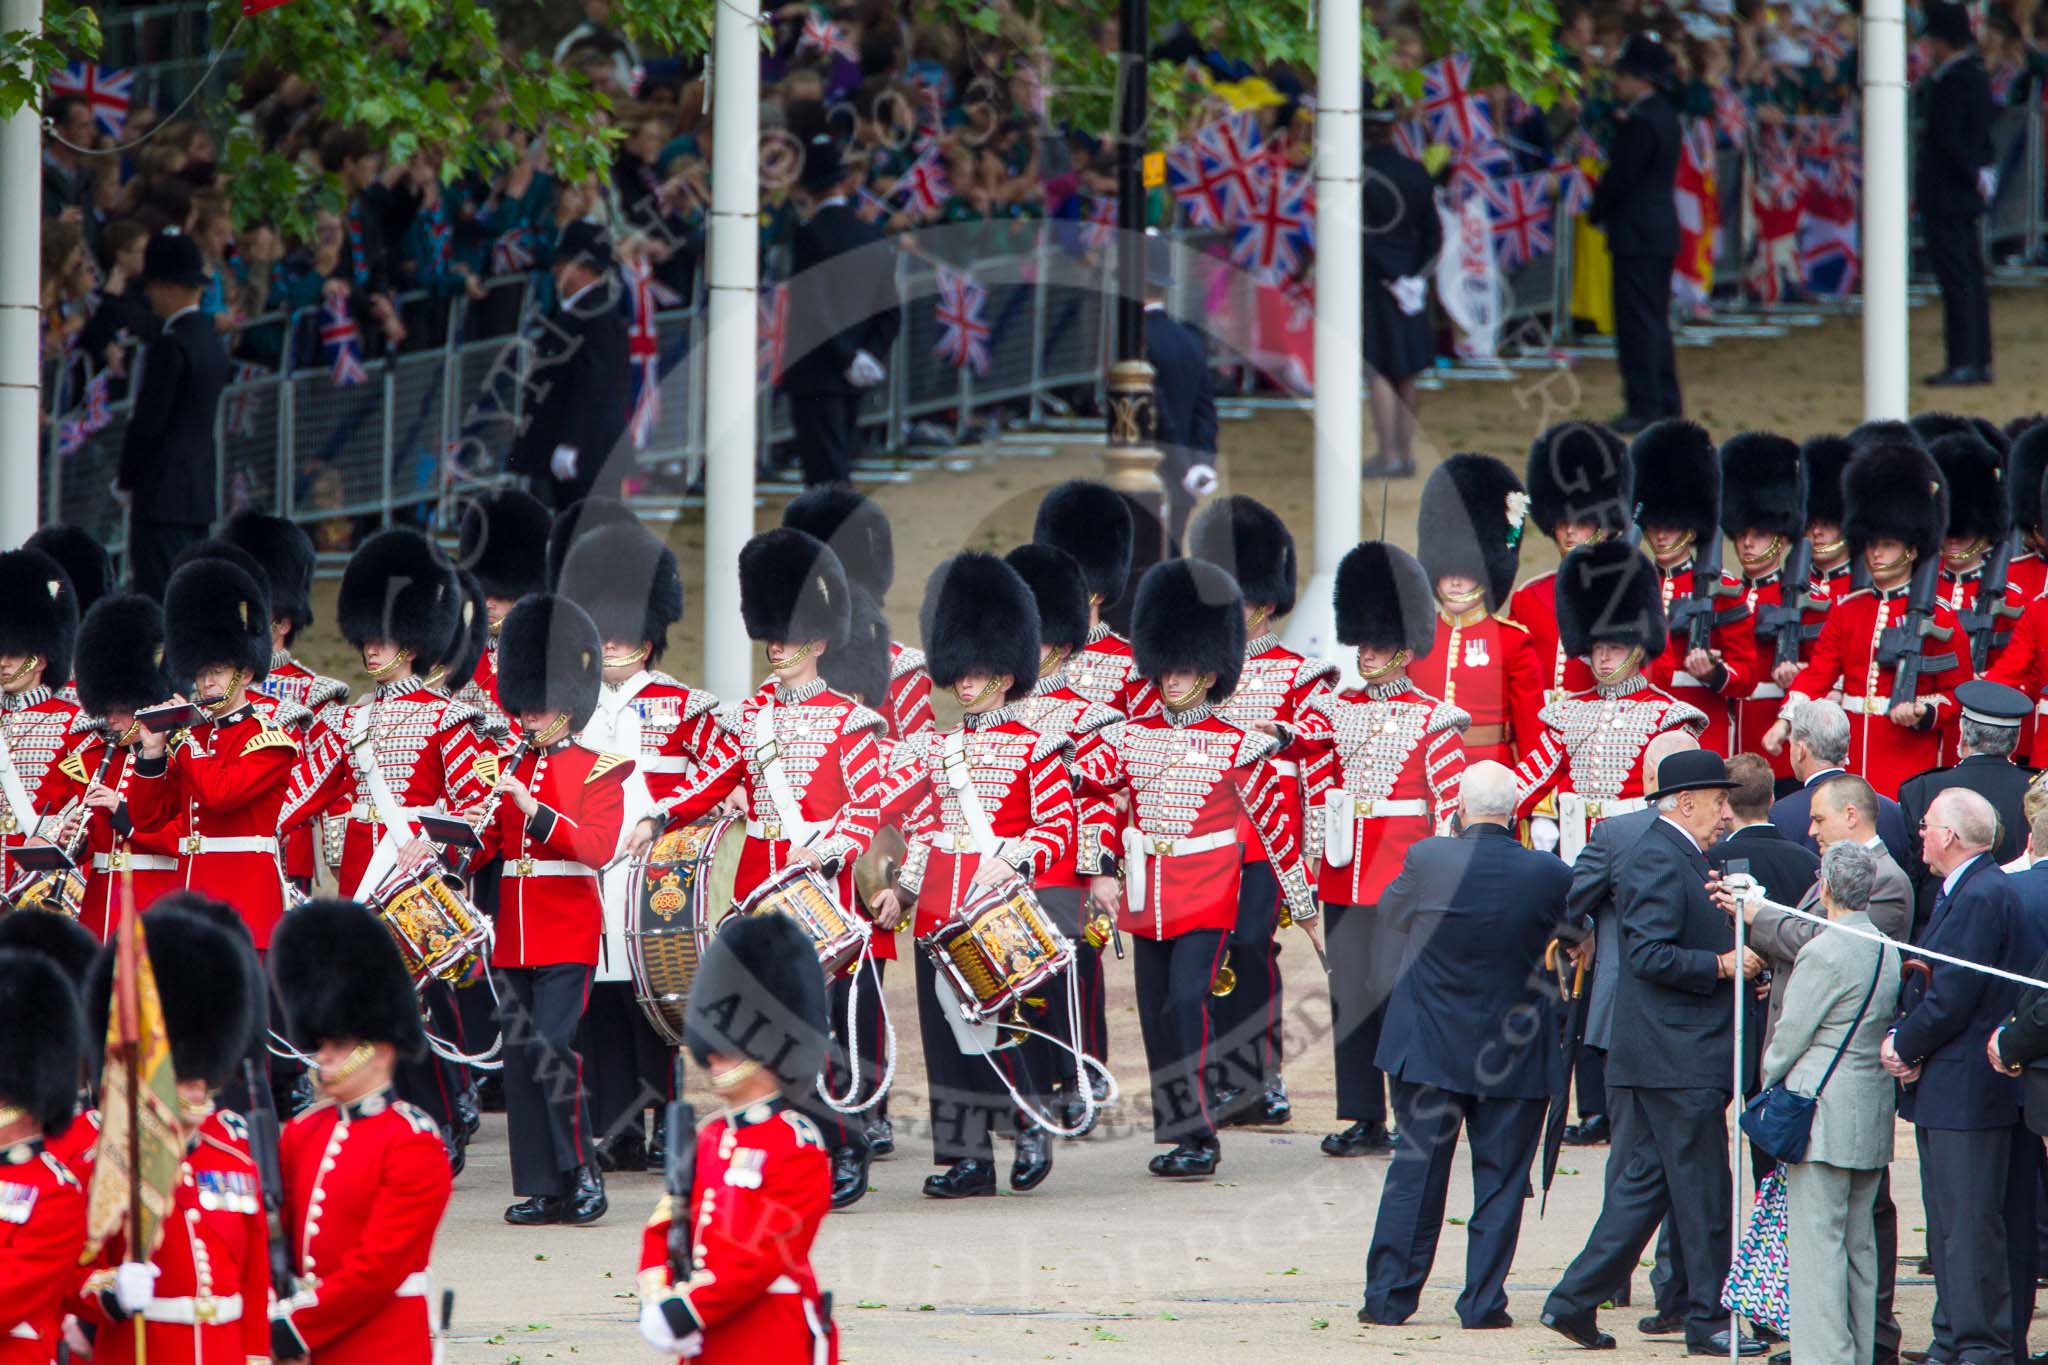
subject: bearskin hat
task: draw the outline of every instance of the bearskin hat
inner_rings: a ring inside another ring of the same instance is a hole
[[[456,564],[474,574],[487,597],[511,601],[546,589],[547,583],[547,554],[552,526],[549,512],[536,498],[521,489],[505,488],[481,494],[463,506],[459,526]]]
[[[779,913],[731,917],[710,941],[697,965],[686,1006],[685,1043],[700,1066],[708,1066],[711,1054],[749,1057],[776,1075],[786,1096],[809,1094],[826,1060],[829,1040],[826,984],[813,943],[792,917]]]
[[[155,600],[139,594],[119,593],[103,598],[86,615],[77,635],[75,654],[76,686],[81,707],[89,716],[105,717],[110,710],[135,711],[164,702],[175,690],[165,666],[166,640],[164,612]]]
[[[1926,443],[1913,425],[1899,419],[1871,419],[1851,429],[1846,438],[1858,453],[1883,445],[1916,445],[1924,447]]]
[[[1234,494],[1210,503],[1197,515],[1187,531],[1187,556],[1217,564],[1235,577],[1247,603],[1271,606],[1274,618],[1287,616],[1294,609],[1297,591],[1297,557],[1292,533],[1271,509],[1247,495]]]
[[[69,1125],[76,1109],[86,1035],[75,990],[55,961],[28,951],[0,950],[0,1101],[23,1108],[47,1136],[60,1136]],[[18,911],[7,918],[30,916],[60,918],[42,911]]]
[[[417,667],[424,668],[445,655],[460,625],[462,594],[452,567],[423,534],[408,527],[392,527],[373,534],[352,554],[341,579],[337,607],[338,626],[344,639],[358,651],[371,641],[386,640],[411,653]]]
[[[270,603],[262,585],[228,558],[196,557],[174,572],[165,590],[166,669],[174,680],[188,684],[203,668],[227,664],[246,673],[252,683],[267,678],[272,651]]]
[[[850,589],[843,567],[829,547],[803,532],[785,527],[757,534],[742,547],[738,560],[743,620],[750,638],[759,641],[798,641],[823,639],[831,649],[844,644],[850,625]]]
[[[984,552],[964,552],[941,563],[928,578],[919,618],[929,674],[935,687],[950,687],[968,673],[1008,674],[1013,680],[1005,698],[1012,701],[1029,693],[1037,682],[1040,630],[1035,599],[1021,576],[1000,558]]]
[[[247,922],[235,908],[226,902],[189,889],[179,889],[160,896],[149,908],[148,914],[171,911],[195,917],[211,925],[232,940],[235,950],[232,964],[244,978],[247,995],[252,1003],[251,1028],[251,1045],[266,1034],[269,1027],[269,997],[268,984],[256,953],[253,937]]]
[[[1969,420],[1973,429],[1980,438],[2003,458],[2009,455],[2012,442],[2012,438],[2005,429],[1988,419],[1981,416],[1971,416]]]
[[[1668,623],[1657,574],[1649,560],[1634,547],[1621,540],[1582,545],[1566,556],[1555,579],[1560,642],[1569,656],[1587,656],[1596,642],[1616,643],[1641,649],[1646,657],[1660,656],[1668,644]]]
[[[1242,595],[1235,580],[1225,570],[1205,560],[1175,559],[1152,565],[1140,579],[1133,607],[1132,640],[1138,674],[1155,681],[1167,673],[1181,671],[1215,675],[1207,694],[1210,703],[1220,703],[1235,691],[1243,668],[1246,638]]]
[[[289,1023],[291,1035],[307,1045],[344,1039],[392,1045],[403,1058],[415,1059],[425,1052],[426,1044],[417,995],[394,941],[382,922],[358,902],[340,899],[317,899],[300,906],[282,919],[274,933],[269,953],[269,967]]]
[[[2006,478],[2011,504],[2013,525],[2032,536],[2041,534],[2044,526],[2043,480],[2048,474],[2048,423],[2037,423],[2024,428],[2012,441]]]
[[[79,616],[75,590],[60,564],[42,551],[24,548],[0,553],[0,654],[36,656],[44,661],[44,684],[54,690],[69,681]]]
[[[1877,445],[1848,462],[1842,485],[1845,508],[1843,530],[1852,554],[1860,554],[1867,544],[1878,539],[1898,539],[1917,551],[1922,560],[1937,555],[1949,521],[1949,491],[1934,458],[1918,445]]]
[[[1087,582],[1076,559],[1065,551],[1047,544],[1030,543],[1014,548],[1004,559],[1030,588],[1037,606],[1041,644],[1053,647],[1066,646],[1076,652],[1086,644],[1090,629]]]
[[[0,915],[0,950],[12,950],[39,955],[51,961],[75,989],[84,990],[101,945],[91,931],[69,915],[35,910],[26,910]]]
[[[1081,566],[1090,595],[1105,607],[1120,600],[1128,586],[1135,545],[1135,521],[1125,498],[1105,484],[1087,480],[1071,480],[1053,487],[1041,501],[1034,521],[1033,540],[1037,543],[1051,545],[1069,552]]]
[[[225,1084],[254,1041],[257,1013],[252,971],[246,968],[250,950],[245,932],[240,938],[195,911],[161,903],[142,915],[140,921],[170,1041],[174,1072],[181,1079],[204,1080],[214,1088]],[[116,943],[105,945],[93,967],[88,996],[88,1022],[96,1038],[104,1036],[109,1011]]]
[[[1653,423],[1637,435],[1629,450],[1633,470],[1635,523],[1642,527],[1679,527],[1691,533],[1699,544],[1720,535],[1719,510],[1721,495],[1721,471],[1713,440],[1701,425],[1684,419],[1670,418]]]
[[[1530,449],[1525,482],[1530,502],[1530,514],[1544,535],[1553,537],[1561,526],[1590,521],[1611,534],[1620,534],[1630,526],[1633,501],[1633,471],[1626,442],[1607,425],[1595,422],[1571,421],[1554,425],[1537,437]]]
[[[652,533],[639,525],[611,524],[578,537],[561,572],[558,590],[589,613],[603,640],[651,643],[650,664],[664,653],[669,629],[683,618],[685,607],[684,591],[675,554]]]
[[[590,617],[572,601],[560,595],[535,594],[521,599],[501,621],[498,653],[498,697],[503,710],[515,717],[526,713],[556,711],[570,716],[569,732],[581,732],[596,709],[602,678],[602,642]]]
[[[112,559],[105,545],[96,537],[79,527],[60,522],[39,527],[24,543],[25,548],[40,550],[58,563],[72,584],[81,617],[102,597],[114,590],[117,581]]]
[[[229,519],[222,538],[246,552],[261,566],[267,581],[274,619],[288,620],[293,635],[314,623],[311,592],[317,557],[314,545],[302,526],[286,518],[246,510]]]
[[[179,551],[172,563],[173,572],[195,561],[204,560],[225,562],[234,566],[250,578],[261,591],[267,605],[270,599],[268,574],[261,563],[248,551],[220,535],[189,544]]]
[[[797,529],[828,545],[839,558],[851,585],[862,589],[882,601],[893,583],[895,569],[892,529],[886,514],[872,500],[849,488],[826,485],[809,489],[785,506],[781,521],[782,526]]]
[[[1839,526],[1844,519],[1843,477],[1847,467],[1859,450],[1847,436],[1822,435],[1810,438],[1801,446],[1800,455],[1804,472],[1806,523],[1824,523]]]
[[[1800,447],[1788,438],[1770,432],[1758,431],[1738,434],[1723,444],[1720,451],[1722,497],[1720,527],[1731,539],[1748,529],[1791,539],[1802,535],[1806,524],[1807,474]]]
[[[1976,429],[1971,418],[1958,414],[1943,412],[1927,412],[1916,414],[1907,420],[1906,425],[1912,429],[1921,444],[1931,449],[1935,441],[1942,437],[1958,433],[1974,433]]]
[[[846,641],[820,658],[819,673],[830,688],[844,696],[854,698],[873,709],[879,709],[887,699],[891,676],[892,652],[891,630],[878,602],[860,587],[851,587],[850,627]]]
[[[1929,448],[1950,494],[1947,536],[1991,543],[2003,538],[2010,530],[2012,518],[2011,500],[2004,483],[2003,458],[1969,429],[1935,438]]]
[[[1513,591],[1529,502],[1521,481],[1504,462],[1485,454],[1453,454],[1431,474],[1422,491],[1417,524],[1418,557],[1432,586],[1446,576],[1468,576],[1483,586],[1487,610],[1499,611]]]
[[[459,626],[442,657],[434,661],[427,673],[433,685],[452,696],[470,683],[489,643],[491,629],[483,590],[475,576],[466,569],[457,569],[457,577],[462,597]]]
[[[1339,563],[1335,586],[1336,637],[1340,643],[1356,648],[1406,649],[1414,660],[1427,657],[1435,645],[1436,605],[1432,580],[1419,561],[1403,549],[1386,542],[1370,541],[1354,546]]]
[[[553,518],[546,535],[545,569],[548,588],[553,589],[558,582],[573,543],[603,527],[622,524],[641,526],[639,518],[627,505],[618,499],[602,495],[592,495],[558,511]]]

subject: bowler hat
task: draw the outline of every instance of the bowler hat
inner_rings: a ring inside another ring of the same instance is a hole
[[[1667,755],[1658,766],[1656,793],[1658,799],[1688,791],[1730,789],[1738,785],[1728,774],[1724,758],[1710,750],[1694,749]]]
[[[176,228],[164,228],[148,241],[145,251],[142,279],[145,283],[154,282],[194,287],[206,285],[207,278],[201,253],[196,244]]]

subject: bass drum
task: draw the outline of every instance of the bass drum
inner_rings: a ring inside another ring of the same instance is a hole
[[[636,999],[656,1033],[670,1046],[682,1046],[687,998],[701,952],[714,926],[731,908],[745,833],[744,824],[734,816],[668,829],[658,837],[644,862],[632,865],[626,904],[626,954]]]

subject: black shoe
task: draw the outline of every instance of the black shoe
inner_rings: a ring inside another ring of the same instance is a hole
[[[1343,1131],[1326,1136],[1321,1143],[1321,1149],[1326,1156],[1347,1157],[1392,1153],[1396,1145],[1393,1136],[1382,1124],[1360,1121],[1352,1124]]]
[[[481,1114],[476,1101],[474,1086],[467,1086],[456,1092],[454,1103],[454,1120],[461,1139],[465,1142],[474,1136],[480,1126]]]
[[[831,1208],[844,1209],[857,1201],[868,1192],[870,1154],[865,1147],[846,1146],[836,1149],[832,1154],[832,1168],[833,1176]]]
[[[1540,1318],[1542,1325],[1584,1348],[1591,1350],[1614,1349],[1616,1344],[1614,1337],[1599,1330],[1596,1315],[1590,1311],[1574,1315],[1564,1315],[1545,1311]]]
[[[1033,1123],[1020,1129],[1017,1135],[1015,1153],[1009,1179],[1010,1188],[1022,1192],[1034,1189],[1046,1179],[1053,1165],[1053,1149],[1050,1135],[1042,1128]]]
[[[1210,1099],[1210,1107],[1218,1126],[1233,1126],[1250,1121],[1245,1116],[1249,1094],[1244,1088],[1226,1086],[1215,1090]]]
[[[578,1172],[575,1188],[567,1198],[560,1222],[574,1226],[590,1225],[603,1218],[608,1209],[608,1202],[602,1177],[595,1165],[587,1165]]]
[[[1959,366],[1949,368],[1927,378],[1922,382],[1931,387],[1958,387],[1984,385],[1992,383],[1992,376],[1988,367],[1968,366]]]
[[[1787,1350],[1774,1353],[1769,1358],[1768,1365],[1791,1365],[1791,1352]]]
[[[1611,1138],[1611,1123],[1606,1115],[1594,1115],[1576,1124],[1567,1125],[1562,1132],[1562,1142],[1569,1146],[1591,1146],[1607,1144]]]
[[[1284,1125],[1292,1120],[1291,1102],[1286,1091],[1284,1080],[1276,1078],[1264,1091],[1258,1103],[1259,1123],[1264,1126]]]
[[[626,1128],[610,1138],[596,1143],[597,1163],[603,1172],[629,1171],[636,1172],[648,1170],[650,1164],[644,1134],[635,1126]]]
[[[1496,1309],[1477,1321],[1468,1323],[1460,1323],[1463,1330],[1493,1330],[1508,1329],[1514,1327],[1514,1320],[1506,1309]]]
[[[1168,1152],[1153,1157],[1147,1165],[1152,1174],[1172,1178],[1205,1177],[1214,1173],[1220,1160],[1220,1142],[1214,1137],[1185,1140]]]
[[[1683,1313],[1668,1313],[1660,1312],[1638,1320],[1637,1329],[1642,1335],[1657,1336],[1672,1335],[1683,1331],[1687,1320]]]
[[[1750,1326],[1752,1334],[1767,1345],[1785,1344],[1787,1338],[1781,1333],[1761,1322],[1751,1321]]]
[[[1286,1124],[1291,1118],[1291,1105],[1282,1083],[1277,1081],[1255,1097],[1245,1090],[1233,1089],[1218,1092],[1216,1100],[1218,1114],[1225,1116],[1218,1121],[1226,1126],[1274,1126]]]
[[[1366,460],[1361,467],[1362,476],[1368,478],[1407,478],[1415,476],[1416,468],[1412,461],[1391,461],[1381,454]]]
[[[447,1148],[451,1179],[461,1176],[466,1164],[467,1139],[459,1136],[444,1139]]]
[[[1397,1320],[1378,1316],[1369,1305],[1360,1307],[1357,1311],[1356,1319],[1361,1325],[1398,1326],[1402,1325],[1405,1319]]]
[[[1070,1131],[1071,1137],[1075,1140],[1088,1136],[1099,1121],[1103,1110],[1098,1106],[1091,1110],[1089,1106],[1081,1097],[1070,1095],[1063,1098],[1060,1105],[1060,1126]]]
[[[965,1159],[954,1163],[943,1172],[929,1176],[923,1183],[923,1193],[928,1197],[939,1199],[956,1199],[972,1197],[994,1197],[997,1193],[996,1175],[993,1161],[981,1159]]]
[[[485,1113],[505,1113],[504,1089],[502,1077],[496,1073],[489,1073],[477,1083],[477,1103],[480,1110]]]
[[[646,1144],[646,1160],[648,1170],[664,1171],[666,1163],[667,1112],[665,1104],[656,1108],[651,1137]]]
[[[885,1117],[871,1120],[865,1125],[865,1135],[871,1159],[887,1157],[894,1154],[893,1128],[890,1120]]]
[[[1703,1342],[1687,1341],[1687,1354],[1697,1356],[1716,1356],[1727,1357],[1730,1353],[1730,1334],[1728,1329],[1721,1329]],[[1765,1343],[1752,1337],[1742,1336],[1736,1342],[1737,1354],[1744,1357],[1762,1355],[1768,1350]]]
[[[515,1203],[506,1209],[504,1219],[507,1223],[519,1226],[539,1226],[556,1224],[562,1221],[566,1200],[560,1196],[537,1196]]]

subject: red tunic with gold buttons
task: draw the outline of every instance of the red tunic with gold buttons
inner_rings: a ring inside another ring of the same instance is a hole
[[[182,819],[156,831],[136,832],[125,803],[133,772],[134,749],[115,746],[103,776],[99,766],[109,752],[109,740],[100,723],[81,716],[72,748],[46,777],[45,798],[52,813],[62,815],[81,801],[96,775],[125,802],[114,811],[91,809],[86,815],[85,840],[76,859],[87,880],[80,923],[104,942],[110,935],[121,907],[123,873],[127,875],[138,912],[183,884],[177,846],[184,831]]]
[[[1338,692],[1311,703],[1329,725],[1330,741],[1312,763],[1307,779],[1312,809],[1307,841],[1321,863],[1319,894],[1325,902],[1346,905],[1373,905],[1398,873],[1410,845],[1450,828],[1467,757],[1461,736],[1469,720],[1463,710],[1429,695],[1405,677]],[[1351,799],[1351,855],[1343,865],[1334,865],[1328,844],[1331,797],[1339,790]]]
[[[286,1229],[298,1283],[296,1293],[279,1307],[319,1365],[430,1365],[435,1360],[428,1275],[434,1238],[450,1196],[451,1177],[446,1148],[435,1123],[420,1110],[385,1093],[347,1106],[325,1101],[296,1116],[284,1127],[280,1141]]]
[[[344,681],[314,673],[294,658],[287,649],[274,652],[268,676],[252,690],[302,708],[318,721],[327,719],[331,710],[346,702],[350,689]],[[303,827],[285,841],[283,859],[287,877],[309,879],[315,876],[314,830]],[[303,743],[307,730],[301,730],[294,735]]]
[[[1466,762],[1490,760],[1512,767],[1522,753],[1535,744],[1541,732],[1540,712],[1548,676],[1531,630],[1516,620],[1476,608],[1455,617],[1438,608],[1435,644],[1427,657],[1409,661],[1406,672],[1420,692],[1457,708],[1470,718],[1462,740]]]
[[[2031,597],[2009,575],[2004,600],[2004,612],[1993,628],[1993,642],[1987,653],[1986,677],[2009,647]],[[1982,584],[1982,565],[1959,575],[1942,570],[1939,590],[1941,602],[1961,619],[1964,613],[1974,611]],[[1943,726],[1942,763],[1953,763],[1961,760],[1958,750],[1959,726]],[[1967,636],[1961,633],[1950,643],[1969,658],[1974,672],[1974,659]],[[2023,742],[2031,737],[2024,727],[2021,736]]]
[[[2042,716],[2048,713],[2048,596],[2037,596],[2028,603],[2014,630],[2010,641],[1984,673],[1985,679],[2018,689],[2034,701],[2035,713],[2022,728],[2020,754],[2029,754],[2036,748],[2035,733]]]
[[[39,1140],[0,1149],[0,1365],[47,1365],[57,1357],[64,1304],[78,1282],[78,1260],[85,1241],[87,1200],[83,1180]],[[81,1127],[81,1121],[74,1118],[71,1129]]]
[[[933,727],[935,723],[930,701],[932,686],[924,654],[920,650],[892,641],[887,716],[889,738],[900,740]]]
[[[1250,731],[1262,723],[1276,723],[1291,731],[1287,744],[1273,760],[1291,820],[1300,828],[1304,809],[1302,761],[1318,752],[1329,725],[1323,713],[1310,705],[1317,698],[1331,695],[1339,673],[1335,665],[1323,660],[1312,660],[1282,644],[1276,636],[1267,631],[1247,642],[1245,663],[1237,686],[1218,709],[1223,719]],[[1266,853],[1247,817],[1239,820],[1244,862],[1266,862]]]
[[[1643,753],[1650,740],[1660,733],[1681,729],[1698,736],[1708,721],[1697,708],[1650,683],[1640,672],[1545,706],[1542,716],[1545,727],[1542,741],[1516,768],[1524,816],[1555,789],[1561,825],[1579,820],[1565,808],[1570,804],[1583,813],[1583,835],[1604,819],[1643,808]],[[1573,839],[1565,838],[1568,861],[1577,855]]]
[[[1643,674],[1653,683],[1706,716],[1706,727],[1699,735],[1701,747],[1725,756],[1730,755],[1735,699],[1748,695],[1759,679],[1759,662],[1753,624],[1742,581],[1724,573],[1720,576],[1724,594],[1713,600],[1709,650],[1718,656],[1725,674],[1718,687],[1685,671],[1689,632],[1682,625],[1674,622],[1664,654],[1643,664]],[[1693,589],[1693,563],[1689,559],[1672,571],[1657,568],[1667,617],[1690,600]]]
[[[598,869],[610,859],[619,842],[624,806],[624,784],[635,768],[632,758],[599,752],[569,740],[543,752],[528,752],[511,774],[525,784],[539,807],[533,817],[524,816],[509,797],[500,800],[491,823],[478,832],[484,848],[474,856],[478,866],[501,854],[504,858],[492,967],[520,968],[572,963],[595,966],[604,924]]]
[[[80,1110],[61,1136],[45,1139],[43,1148],[81,1178],[91,1171],[100,1134],[101,1116],[96,1107]]]
[[[1089,701],[1070,686],[1064,668],[1039,679],[1030,694],[1011,707],[1023,723],[1042,734],[1068,740],[1063,752],[1071,781],[1078,782],[1077,772],[1094,762],[1108,732],[1123,717],[1109,707]],[[1099,795],[1076,791],[1076,839],[1068,856],[1052,869],[1040,875],[1037,885],[1042,888],[1079,887],[1086,878],[1103,873],[1105,849],[1113,854],[1118,820],[1113,803]]]
[[[1785,586],[1780,572],[1745,582],[1746,600],[1751,609],[1755,640],[1757,682],[1747,695],[1736,702],[1731,752],[1750,752],[1766,759],[1776,777],[1791,777],[1788,745],[1772,756],[1764,748],[1761,740],[1783,711],[1784,688],[1772,678],[1777,664],[1777,633],[1773,618],[1783,603]],[[1847,561],[1830,570],[1816,571],[1806,586],[1801,616],[1798,661],[1802,665],[1809,660],[1832,603],[1850,589],[1852,574]]]
[[[1131,643],[1102,623],[1092,628],[1084,646],[1066,662],[1067,683],[1075,692],[1093,702],[1110,707],[1129,719],[1146,716],[1159,708],[1159,696],[1151,681],[1138,675]]]
[[[699,1125],[691,1205],[692,1275],[677,1286],[668,1260],[667,1237],[675,1209],[667,1195],[660,1199],[642,1234],[638,1281],[643,1302],[657,1303],[674,1296],[682,1300],[703,1338],[696,1365],[838,1365],[837,1329],[825,1318],[818,1282],[810,1260],[813,1243],[830,1206],[831,1170],[823,1139],[810,1120],[778,1098],[714,1117]]]
[[[268,1313],[271,1283],[267,1233],[257,1169],[248,1147],[246,1127],[238,1115],[218,1110],[206,1119],[186,1154],[160,1244],[149,1262],[157,1268],[152,1302],[145,1312],[144,1348],[149,1365],[239,1365],[271,1355]],[[124,1234],[117,1232],[104,1246],[76,1304],[80,1321],[96,1327],[94,1365],[137,1365],[133,1320],[117,1321],[108,1313],[101,1293],[111,1290],[113,1270],[127,1258]]]
[[[1556,570],[1535,575],[1514,591],[1506,614],[1528,629],[1543,685],[1542,702],[1554,702],[1595,685],[1589,664],[1584,659],[1566,654],[1561,645],[1555,597]],[[1535,742],[1534,737],[1523,742],[1524,756]]]
[[[69,748],[72,729],[79,710],[75,702],[60,698],[47,688],[39,686],[18,693],[0,694],[0,736],[32,808],[17,811],[4,790],[0,788],[0,887],[11,886],[23,873],[4,852],[20,845],[37,832],[40,818],[54,809],[42,795],[43,783],[61,755]]]

